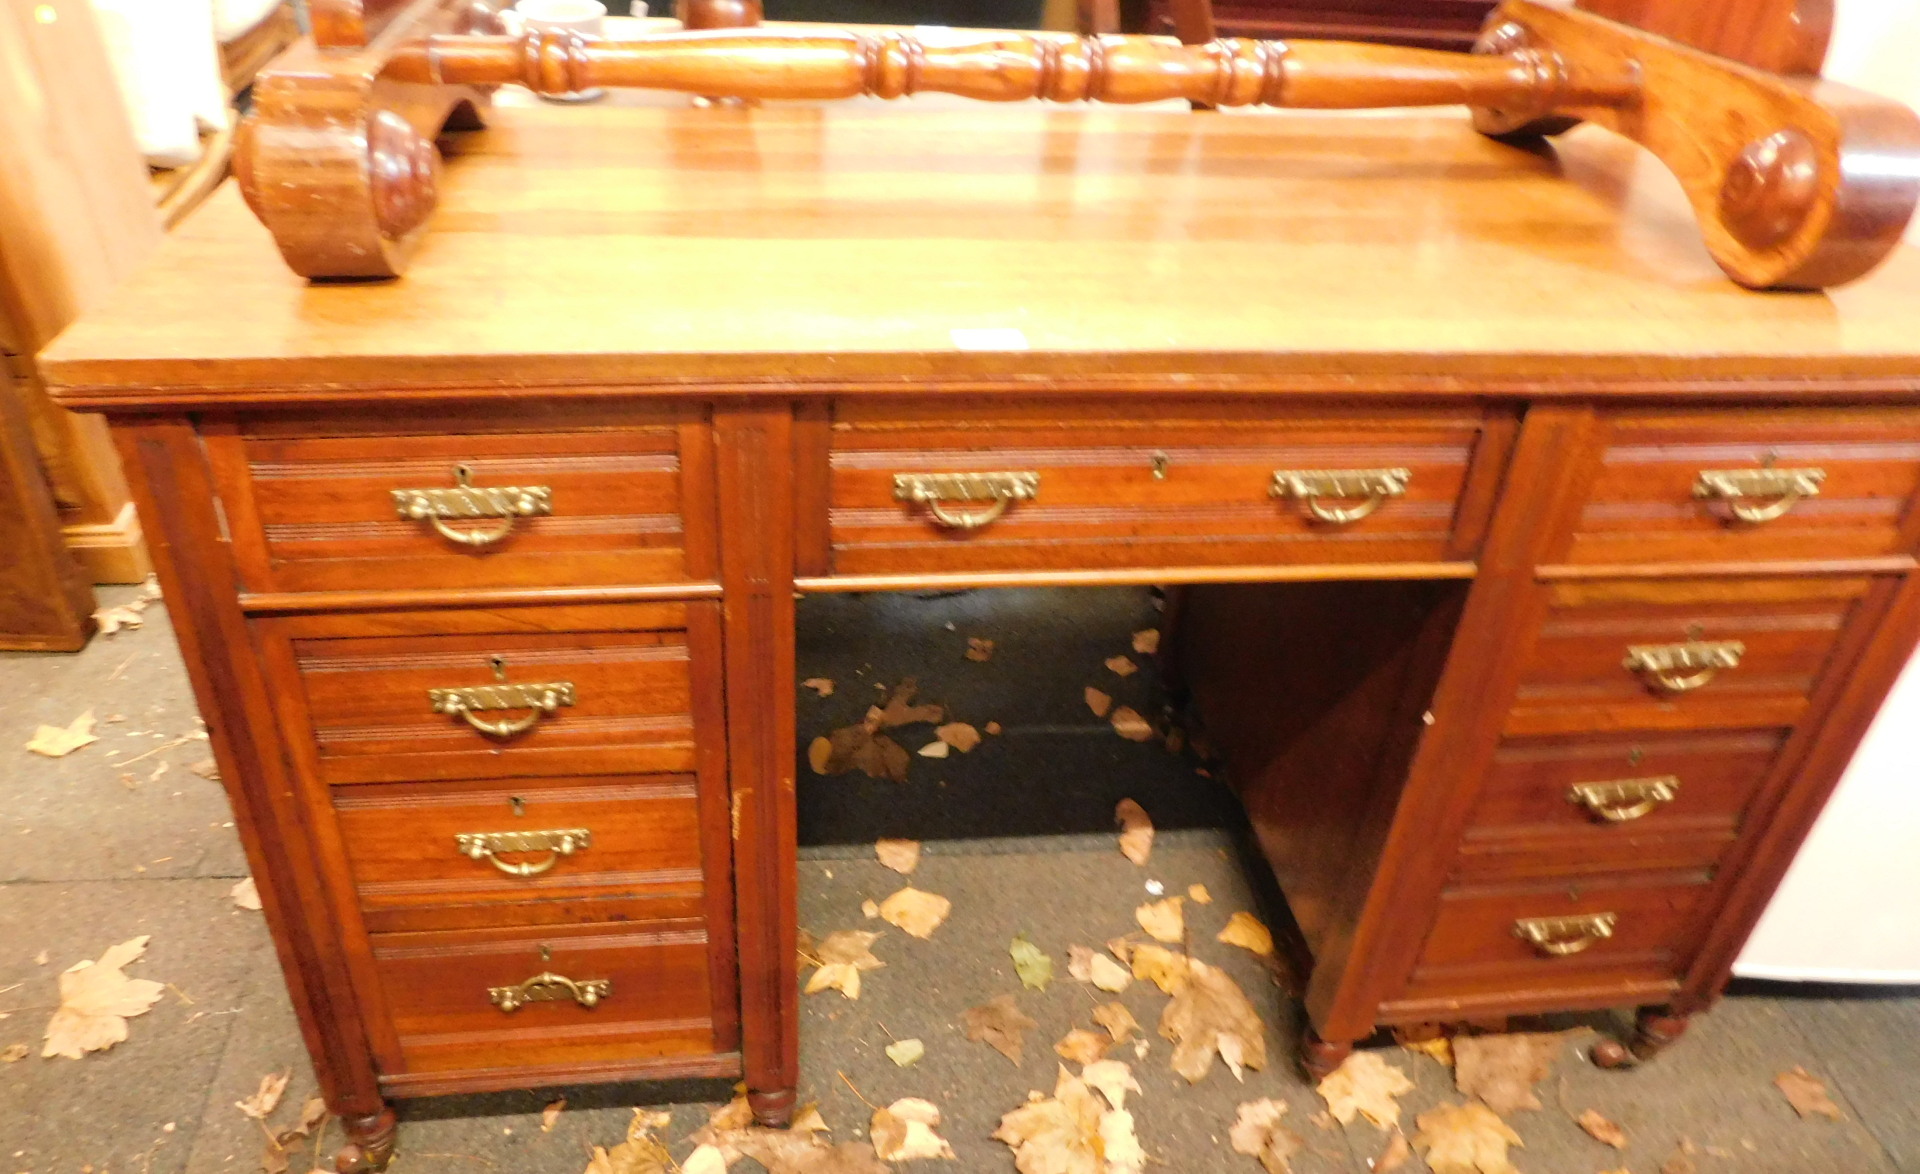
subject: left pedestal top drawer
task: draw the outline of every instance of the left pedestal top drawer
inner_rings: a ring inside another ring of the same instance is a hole
[[[715,574],[705,422],[691,409],[664,408],[617,417],[520,418],[518,430],[477,430],[470,421],[263,419],[207,423],[203,431],[245,590],[257,593],[650,584],[707,581]]]

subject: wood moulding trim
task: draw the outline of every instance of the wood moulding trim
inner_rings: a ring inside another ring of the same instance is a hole
[[[46,378],[55,403],[74,410],[154,412],[184,407],[240,408],[322,402],[330,408],[373,403],[522,399],[542,395],[594,398],[758,396],[790,401],[801,389],[808,396],[908,395],[930,398],[1044,390],[1050,396],[1177,392],[1187,396],[1293,394],[1354,398],[1480,395],[1541,401],[1639,396],[1656,405],[1673,396],[1750,401],[1889,399],[1920,402],[1920,359],[1898,356],[1822,360],[1747,356],[1733,363],[1634,355],[1552,356],[1533,370],[1518,369],[1513,356],[1368,355],[1271,357],[1174,352],[1102,357],[1103,371],[1089,373],[1086,355],[1016,352],[998,355],[966,352],[918,355],[884,354],[629,357],[538,356],[515,360],[516,383],[491,383],[483,376],[500,365],[497,356],[438,357],[430,374],[397,359],[337,359],[338,379],[306,379],[283,361],[235,359],[219,364],[220,381],[208,381],[202,362],[175,370],[168,360],[127,363],[84,360],[52,367]],[[1853,375],[1832,374],[1836,361],[1859,367]],[[1668,375],[1647,375],[1651,364],[1668,364]],[[1451,363],[1459,370],[1436,375],[1435,367]],[[1779,371],[1752,373],[1777,362]]]
[[[1266,566],[1117,568],[1112,570],[920,573],[834,576],[795,578],[795,591],[818,594],[965,588],[1110,586],[1168,584],[1302,582],[1341,580],[1473,579],[1477,564],[1463,561],[1428,563],[1315,564]]]
[[[92,582],[98,584],[138,584],[153,572],[153,563],[146,548],[141,524],[133,503],[127,500],[111,521],[100,523],[77,522],[63,525],[61,529],[62,543],[80,563]]]
[[[1910,556],[1886,556],[1882,557],[1826,561],[1686,562],[1662,564],[1545,564],[1536,569],[1541,581],[1590,579],[1646,579],[1661,578],[1787,576],[1791,577],[1902,574],[1913,571],[1920,563]]]
[[[592,587],[536,587],[475,590],[393,590],[389,591],[244,593],[239,597],[242,610],[251,615],[326,613],[364,611],[456,609],[493,606],[529,606],[606,603],[611,604],[720,598],[723,588],[717,583],[675,583]]]
[[[1679,980],[1627,981],[1597,982],[1592,988],[1555,987],[1517,996],[1511,988],[1486,992],[1392,1000],[1380,1005],[1375,1022],[1384,1024],[1453,1020],[1483,1014],[1509,1015],[1583,1010],[1603,1010],[1639,1003],[1660,1002],[1681,988]]]
[[[422,1097],[510,1090],[554,1085],[693,1078],[733,1079],[743,1075],[742,1060],[738,1051],[706,1055],[586,1064],[508,1067],[454,1072],[399,1073],[382,1075],[378,1081],[383,1092],[398,1097]]]

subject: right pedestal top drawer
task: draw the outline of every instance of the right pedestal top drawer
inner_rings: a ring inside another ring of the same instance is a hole
[[[1860,559],[1909,553],[1916,543],[1911,503],[1920,484],[1920,411],[1904,409],[1748,408],[1697,412],[1603,412],[1585,460],[1586,490],[1563,547],[1545,562],[1620,565],[1660,562],[1744,562]]]

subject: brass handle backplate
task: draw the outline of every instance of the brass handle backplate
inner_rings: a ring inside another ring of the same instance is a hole
[[[570,999],[583,1008],[592,1008],[611,994],[611,981],[607,979],[576,980],[553,972],[541,972],[513,986],[489,987],[490,1001],[503,1012],[510,1013],[530,1002],[559,1001]]]
[[[546,830],[457,833],[454,837],[458,851],[474,860],[486,860],[499,870],[512,876],[529,877],[548,872],[562,858],[591,846],[591,832],[584,828]],[[501,854],[525,854],[546,853],[542,860],[525,862],[507,862],[499,858]]]
[[[1573,784],[1568,793],[1568,801],[1585,807],[1596,818],[1612,823],[1624,823],[1644,817],[1662,805],[1676,799],[1680,783],[1678,777],[1669,775],[1652,778],[1604,781]]]
[[[1513,932],[1541,953],[1550,956],[1565,956],[1579,953],[1612,936],[1618,916],[1611,912],[1570,916],[1523,918],[1514,921]]]
[[[1296,499],[1305,513],[1314,519],[1331,524],[1348,524],[1367,517],[1385,501],[1405,494],[1412,472],[1406,468],[1363,470],[1275,470],[1269,492],[1275,497],[1290,497]],[[1348,506],[1329,505],[1328,501],[1347,501],[1356,503]]]
[[[1033,500],[1037,497],[1040,475],[1037,471],[1012,472],[896,474],[893,480],[894,499],[923,507],[937,523],[949,529],[970,530],[982,528],[1000,517],[1012,502]]]
[[[1745,652],[1744,642],[1736,640],[1714,641],[1692,640],[1673,644],[1629,646],[1622,666],[1629,671],[1639,674],[1663,691],[1671,693],[1685,692],[1704,686],[1721,670],[1730,670],[1738,666]]]
[[[1692,491],[1695,498],[1723,501],[1734,517],[1744,522],[1757,524],[1777,519],[1791,510],[1801,499],[1818,495],[1826,474],[1821,468],[1760,468],[1729,470],[1703,470],[1698,474]]]
[[[428,689],[428,696],[433,712],[459,715],[478,731],[496,737],[509,737],[529,729],[543,717],[564,706],[575,704],[575,687],[570,681],[531,684],[500,683],[492,685]],[[525,715],[515,718],[490,719],[479,716],[480,711],[529,710]]]
[[[470,468],[462,463],[453,470],[457,485],[451,488],[399,489],[390,491],[400,518],[428,522],[448,540],[470,547],[485,547],[501,541],[511,532],[517,518],[551,514],[552,492],[548,486],[473,487]],[[498,519],[501,524],[492,529],[459,529],[447,524],[451,519]]]

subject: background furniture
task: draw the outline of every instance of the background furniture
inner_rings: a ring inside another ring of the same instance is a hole
[[[1648,1054],[1706,1005],[1919,632],[1920,258],[1908,253],[1835,295],[1755,295],[1718,279],[1672,182],[1622,141],[1586,128],[1537,153],[1482,140],[1457,119],[1193,118],[1177,110],[912,109],[501,109],[496,128],[455,142],[442,201],[466,230],[429,236],[404,281],[309,287],[283,268],[266,233],[226,189],[167,241],[159,261],[45,355],[66,404],[110,413],[155,532],[162,577],[321,1079],[367,1162],[392,1144],[386,1096],[655,1075],[743,1074],[764,1119],[790,1111],[795,1070],[793,593],[1006,584],[1191,583],[1166,644],[1243,793],[1311,951],[1311,1066],[1321,1069],[1379,1023],[1622,1004],[1649,1006],[1635,1047]],[[977,530],[946,529],[900,487],[984,493],[972,474],[1031,471],[1038,493]],[[1717,497],[1706,472],[1765,482],[1770,466],[1825,474],[1814,499]],[[676,289],[666,308],[603,296],[612,285]],[[1311,488],[1327,468],[1405,485]],[[1575,784],[1624,782],[1638,789],[1569,800]]]

